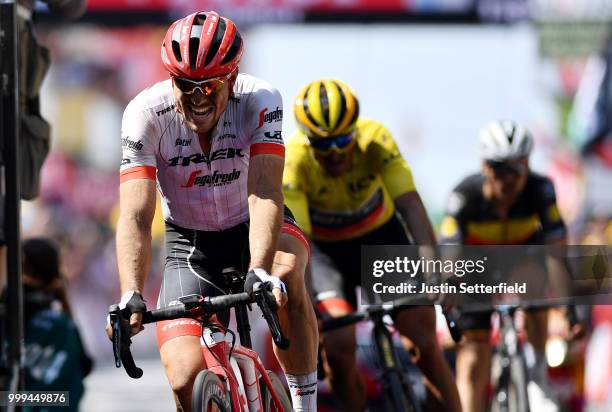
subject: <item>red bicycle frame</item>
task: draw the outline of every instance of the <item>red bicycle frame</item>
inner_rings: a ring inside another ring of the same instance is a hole
[[[256,352],[243,346],[235,345],[232,350],[232,345],[225,340],[225,333],[213,332],[203,324],[202,351],[205,368],[216,374],[226,385],[229,392],[232,405],[232,410],[238,412],[263,411],[263,396],[257,375],[261,376],[271,395],[276,411],[284,411],[281,402],[272,385],[265,368]],[[241,362],[239,358],[246,358],[252,362]],[[251,378],[252,382],[245,382],[247,377]]]

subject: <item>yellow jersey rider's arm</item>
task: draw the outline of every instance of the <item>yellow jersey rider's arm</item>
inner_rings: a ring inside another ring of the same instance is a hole
[[[429,219],[423,203],[420,196],[417,191],[413,191],[405,193],[394,199],[394,204],[405,223],[415,242],[422,245],[436,245],[436,239],[433,228]]]
[[[401,216],[416,244],[437,244],[434,231],[420,196],[416,189],[411,171],[401,154],[390,133],[382,126],[381,137],[376,143],[371,143],[369,149],[372,153],[374,161],[378,163],[378,167],[385,186],[394,202],[397,211]]]

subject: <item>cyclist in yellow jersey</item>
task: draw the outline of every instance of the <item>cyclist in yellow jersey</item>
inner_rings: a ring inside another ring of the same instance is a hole
[[[380,123],[359,116],[359,103],[352,90],[340,80],[325,79],[312,82],[302,89],[295,100],[294,109],[299,130],[287,143],[283,188],[286,203],[292,210],[300,226],[312,240],[312,273],[311,290],[319,311],[325,316],[339,317],[356,310],[355,288],[360,282],[360,261],[361,245],[410,244],[402,219],[415,242],[421,244],[435,244],[436,239],[422,202],[414,184],[411,171],[401,154],[390,132]],[[435,314],[432,306],[404,309],[394,321],[402,336],[407,337],[421,355],[416,362],[425,375],[431,405],[445,411],[460,411],[459,396],[450,370],[442,355],[435,336]],[[332,388],[347,411],[364,410],[366,400],[363,383],[356,370],[355,361],[356,340],[354,325],[327,333],[323,338],[326,371]]]

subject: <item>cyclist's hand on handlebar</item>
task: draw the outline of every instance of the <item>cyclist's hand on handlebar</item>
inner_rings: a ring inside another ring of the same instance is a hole
[[[286,286],[278,277],[268,274],[266,270],[259,268],[255,268],[248,271],[245,286],[245,291],[249,293],[253,293],[253,287],[257,280],[257,278],[262,282],[270,282],[273,286],[272,292],[276,300],[277,305],[281,307],[285,305],[287,301],[287,297]]]
[[[147,311],[145,302],[142,296],[139,292],[131,291],[124,294],[119,304],[123,318],[128,319],[129,317],[130,332],[130,336],[133,336],[143,330],[142,321],[143,313]],[[112,327],[108,323],[106,329],[109,339],[112,339]]]

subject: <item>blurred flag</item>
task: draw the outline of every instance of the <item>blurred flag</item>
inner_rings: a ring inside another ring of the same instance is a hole
[[[582,134],[584,138],[582,146],[582,153],[587,156],[593,155],[597,157],[608,167],[612,167],[612,35],[601,54],[593,57],[588,61],[575,101],[573,118],[578,129],[582,129],[582,133],[578,130],[578,135]]]

